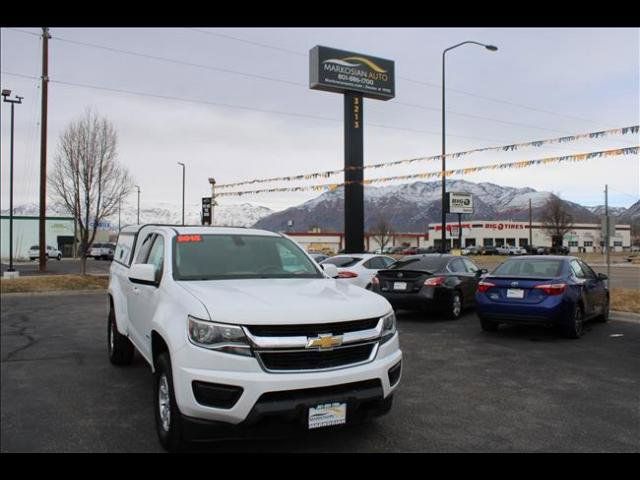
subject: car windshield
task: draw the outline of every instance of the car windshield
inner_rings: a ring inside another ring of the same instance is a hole
[[[313,263],[295,243],[283,237],[250,235],[193,234],[195,235],[180,235],[174,238],[173,272],[175,280],[207,280],[263,278],[324,278],[323,274],[315,267]]]
[[[563,260],[545,259],[515,259],[506,261],[500,265],[492,272],[492,276],[527,277],[538,277],[551,278],[561,276]]]
[[[397,270],[416,270],[434,272],[442,271],[447,262],[447,258],[443,258],[438,256],[430,257],[432,256],[422,256],[420,257],[412,257],[402,258],[388,268],[390,269]]]
[[[357,263],[362,260],[362,257],[342,256],[337,257],[333,257],[326,259],[321,263],[326,264],[332,264],[340,268],[353,266]]]
[[[37,249],[35,250],[39,249],[39,245],[34,245],[29,248],[33,249]]]
[[[99,243],[96,243],[92,245],[92,248],[101,248],[103,245]]]

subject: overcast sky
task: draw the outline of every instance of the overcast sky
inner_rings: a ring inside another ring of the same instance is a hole
[[[208,29],[108,28],[52,28],[50,46],[49,127],[48,150],[51,165],[62,129],[90,106],[113,121],[119,133],[119,156],[142,189],[142,206],[152,206],[155,201],[181,203],[181,161],[187,164],[187,203],[197,203],[210,192],[207,178],[213,176],[220,183],[343,168],[343,96],[308,89],[308,50],[318,44],[395,60],[397,97],[391,101],[364,100],[364,140],[365,164],[439,154],[441,138],[441,57],[443,49],[467,39],[499,46],[495,54],[472,44],[447,53],[447,150],[451,152],[555,137],[639,124],[640,111],[639,29],[433,28],[375,29],[365,28],[223,28]],[[41,41],[38,28],[1,29],[1,84],[24,97],[23,104],[16,107],[14,204],[38,202],[39,160],[40,80],[12,75],[40,76],[41,72]],[[640,172],[638,155],[516,170],[490,171],[456,178],[557,192],[566,199],[588,205],[602,204],[604,185],[609,183],[612,206],[628,206],[638,200]],[[589,141],[473,156],[447,162],[451,168],[632,146],[640,143],[636,134]],[[318,195],[313,192],[220,198],[220,204],[249,202],[280,210]],[[8,208],[9,105],[2,103],[2,208]],[[424,162],[405,167],[365,170],[365,179],[440,169],[438,162]],[[67,84],[72,83],[179,99],[159,98]],[[174,60],[167,61],[113,51],[109,48]]]

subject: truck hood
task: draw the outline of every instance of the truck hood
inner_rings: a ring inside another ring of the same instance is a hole
[[[358,320],[383,316],[393,309],[386,299],[377,294],[342,281],[331,279],[240,279],[238,280],[182,281],[177,283],[201,301],[210,314],[212,320],[226,323],[250,325],[330,323],[335,322]]]

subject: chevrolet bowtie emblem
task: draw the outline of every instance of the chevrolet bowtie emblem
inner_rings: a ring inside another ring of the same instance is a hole
[[[309,338],[305,348],[310,348],[329,349],[338,346],[342,345],[342,336],[334,336],[331,334],[321,334],[317,337],[313,338]]]

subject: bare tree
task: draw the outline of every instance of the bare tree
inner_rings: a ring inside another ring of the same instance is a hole
[[[570,231],[573,227],[573,217],[568,211],[563,201],[556,194],[551,196],[544,205],[540,217],[542,227],[552,238],[552,242],[553,246],[561,242],[564,235]]]
[[[388,219],[384,214],[380,214],[377,218],[372,229],[369,231],[373,238],[379,246],[381,253],[383,250],[391,240],[391,238],[394,232]]]
[[[127,169],[117,161],[117,134],[115,128],[111,122],[88,109],[82,117],[70,123],[60,136],[52,172],[49,176],[48,182],[51,189],[52,200],[64,206],[77,222],[79,235],[81,258],[81,274],[86,274],[86,260],[89,246],[94,242],[99,223],[116,212],[120,201],[129,194],[132,188],[132,181]]]

